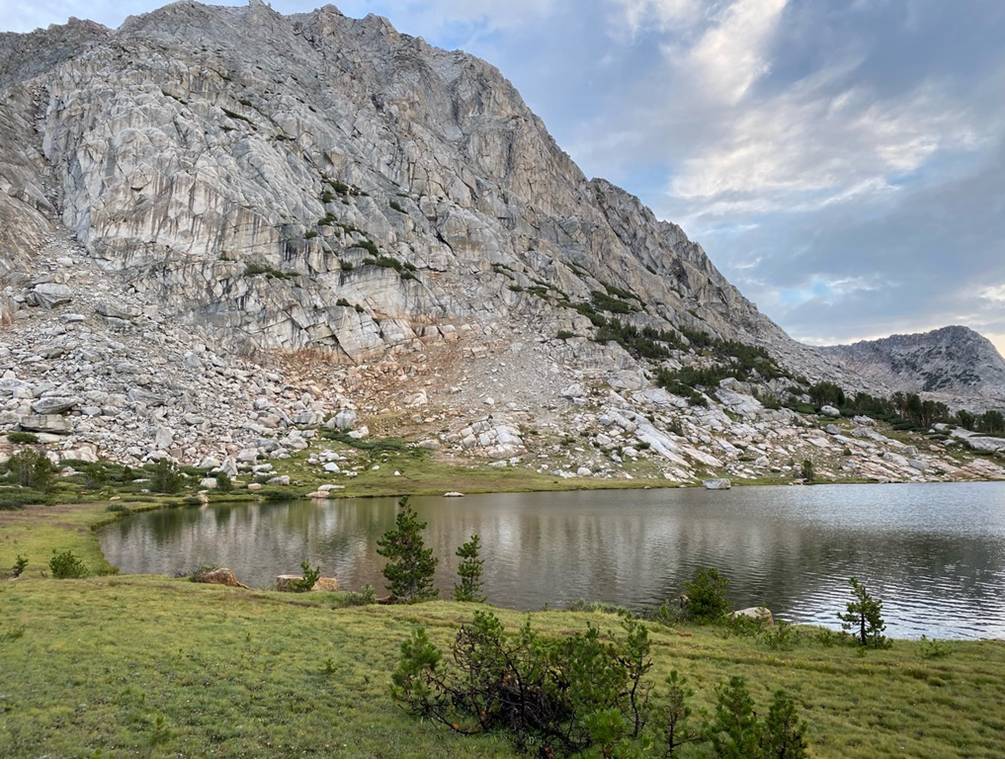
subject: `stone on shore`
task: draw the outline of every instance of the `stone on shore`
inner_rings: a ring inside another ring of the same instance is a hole
[[[721,478],[703,480],[703,486],[709,490],[726,490],[731,489],[731,482],[729,479]]]

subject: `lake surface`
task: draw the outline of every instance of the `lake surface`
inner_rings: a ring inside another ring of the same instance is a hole
[[[951,484],[851,485],[752,487],[717,492],[699,489],[625,490],[479,495],[459,499],[415,498],[412,505],[429,524],[424,535],[440,559],[438,583],[442,596],[451,595],[456,567],[455,548],[474,531],[481,535],[485,559],[485,587],[490,603],[524,609],[564,606],[579,599],[611,602],[642,610],[674,596],[698,566],[716,566],[730,578],[730,598],[736,608],[765,605],[782,619],[837,627],[836,613],[847,599],[848,577],[859,576],[884,602],[889,635],[903,637],[1005,638],[1005,483]],[[205,564],[229,566],[250,586],[271,587],[277,574],[296,573],[305,557],[348,590],[370,583],[381,592],[383,559],[376,552],[376,540],[394,522],[395,498],[224,505],[173,509],[133,515],[101,530],[101,545],[108,560],[124,572],[183,573]]]

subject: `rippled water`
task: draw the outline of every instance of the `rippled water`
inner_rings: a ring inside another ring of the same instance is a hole
[[[737,608],[764,604],[785,620],[837,626],[836,613],[846,599],[847,579],[856,574],[884,601],[889,635],[905,637],[928,636],[967,638],[1005,638],[1005,482],[964,484],[799,486],[740,488],[726,492],[696,489],[497,494],[452,499],[416,498],[412,503],[429,525],[425,534],[441,561],[438,582],[443,595],[453,590],[454,549],[474,531],[481,535],[485,552],[486,591],[492,604],[522,608],[561,607],[578,599],[599,600],[645,609],[673,595],[700,564],[718,567],[731,579],[731,600]],[[251,586],[272,586],[276,574],[298,572],[301,559],[308,558],[348,589],[369,583],[381,590],[383,560],[376,553],[376,539],[394,522],[395,499],[343,499],[164,510],[131,516],[102,530],[101,543],[108,560],[126,572],[175,573],[209,563],[230,566]]]

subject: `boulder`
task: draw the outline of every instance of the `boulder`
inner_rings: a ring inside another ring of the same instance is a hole
[[[707,479],[703,481],[703,486],[709,490],[726,490],[731,489],[731,483],[729,479],[723,478]]]
[[[192,575],[192,581],[197,583],[212,584],[243,588],[247,589],[249,587],[239,581],[231,569],[227,568],[217,568],[208,570],[200,570]]]
[[[457,498],[464,497],[464,493],[457,491],[448,491],[443,494],[443,497],[452,498]]]
[[[744,617],[761,621],[766,624],[770,625],[774,623],[772,612],[765,607],[752,607],[734,611],[728,616],[732,618]]]
[[[94,444],[88,443],[80,443],[77,447],[65,450],[60,455],[60,461],[66,461],[75,460],[90,463],[94,463],[98,461],[97,448]]]
[[[100,316],[122,320],[132,320],[140,315],[141,311],[137,308],[119,303],[103,302],[99,302],[95,308],[95,312]]]
[[[295,575],[280,575],[276,577],[276,590],[282,592],[293,592],[295,584],[303,581],[303,576]],[[310,590],[313,591],[338,591],[338,586],[337,579],[332,577],[320,577]]]
[[[210,471],[218,469],[221,467],[221,463],[219,459],[211,456],[206,456],[201,460],[197,466],[198,469],[202,471]]]
[[[254,463],[258,457],[258,449],[253,447],[245,448],[239,451],[236,458],[237,462],[248,463]]]
[[[20,416],[18,420],[19,427],[24,431],[35,432],[42,432],[56,434],[69,434],[73,432],[74,428],[62,415],[54,414],[46,414],[42,415],[28,415]]]
[[[840,410],[832,406],[828,405],[823,405],[820,410],[820,415],[833,418],[837,418],[841,416]]]
[[[36,284],[30,293],[36,304],[50,309],[57,306],[68,303],[72,300],[72,292],[68,287],[62,284],[50,282]]]
[[[587,392],[584,386],[579,383],[575,383],[568,386],[561,391],[561,396],[567,399],[581,398],[586,397]]]
[[[334,428],[340,430],[348,430],[353,427],[357,419],[357,415],[355,411],[350,409],[343,409],[336,414],[329,422],[330,428]]]
[[[32,404],[32,409],[35,413],[43,415],[52,414],[60,414],[70,410],[79,404],[79,400],[71,397],[65,397],[53,396],[51,397],[43,397]]]

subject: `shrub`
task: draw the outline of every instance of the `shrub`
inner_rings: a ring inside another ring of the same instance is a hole
[[[51,461],[42,453],[33,449],[27,448],[16,453],[8,460],[7,465],[11,478],[15,484],[38,490],[44,490],[50,485],[55,468]]]
[[[545,638],[532,629],[529,621],[515,634],[506,634],[500,621],[492,613],[476,612],[472,623],[459,627],[451,653],[453,664],[447,665],[442,653],[421,628],[402,646],[401,659],[392,676],[394,697],[418,715],[441,722],[461,733],[501,731],[510,735],[519,749],[542,757],[567,756],[589,750],[611,756],[620,745],[639,739],[650,711],[650,685],[645,679],[651,667],[649,633],[643,624],[629,617],[624,620],[624,636],[602,639],[599,630],[591,625],[585,632],[559,638]]]
[[[290,590],[293,592],[307,592],[311,591],[320,578],[320,567],[311,568],[308,561],[304,560],[301,564],[302,574],[302,578],[290,582]]]
[[[6,436],[9,442],[13,444],[37,444],[39,440],[36,434],[29,432],[15,431],[13,432],[9,432]]]
[[[811,386],[808,391],[809,396],[818,407],[825,405],[832,405],[840,409],[846,403],[846,397],[842,388],[836,384],[829,382],[820,382]]]
[[[395,526],[387,531],[378,542],[378,552],[389,560],[383,570],[390,592],[395,599],[408,603],[435,598],[439,592],[433,585],[433,576],[438,561],[431,550],[424,546],[421,534],[427,524],[419,519],[415,511],[409,507],[407,496],[399,500],[399,511],[396,516]]]
[[[363,240],[355,243],[356,246],[365,250],[375,258],[377,258],[379,253],[378,248],[374,242],[369,239],[363,239]]]
[[[151,488],[154,492],[166,494],[173,494],[178,492],[181,488],[184,482],[184,478],[175,465],[166,459],[162,459],[155,462],[152,470],[151,483]]]
[[[557,339],[562,340],[566,340],[578,336],[573,332],[562,330],[557,333]]]
[[[39,490],[23,488],[6,488],[0,491],[0,510],[16,509],[26,505],[35,504],[43,504],[51,500],[50,496]]]
[[[87,489],[98,489],[107,484],[109,477],[108,471],[105,465],[100,463],[91,463],[82,467],[81,471],[84,473],[84,484]]]
[[[729,611],[729,602],[727,596],[729,580],[716,569],[701,567],[697,571],[692,579],[685,584],[684,592],[685,596],[684,609],[689,620],[700,622],[710,622],[720,619]]]
[[[264,275],[270,278],[291,279],[296,277],[296,273],[289,273],[281,271],[267,264],[261,263],[252,263],[247,265],[244,273],[245,277],[253,277],[259,275]]]
[[[230,492],[233,488],[233,482],[228,473],[222,471],[215,474],[216,483],[216,490],[223,492]]]
[[[882,615],[882,601],[869,595],[864,585],[853,577],[850,581],[854,600],[847,603],[845,613],[838,613],[843,630],[852,633],[861,647],[882,647],[888,645],[888,639],[882,634],[885,630],[885,624]]]
[[[49,567],[54,577],[59,579],[80,578],[86,577],[89,573],[89,571],[85,564],[70,550],[60,552],[54,551],[52,556],[49,561]]]
[[[327,182],[336,193],[343,196],[347,196],[350,194],[351,190],[350,186],[341,181],[329,179]]]
[[[456,601],[481,602],[485,600],[482,590],[482,570],[484,562],[480,557],[480,536],[476,533],[471,536],[469,540],[457,548],[456,555],[460,560],[458,567],[459,582],[454,589],[454,597]]]
[[[11,570],[11,577],[16,578],[20,577],[26,569],[28,564],[28,559],[19,553],[18,553],[14,564]]]
[[[622,314],[628,314],[636,312],[637,308],[623,300],[606,293],[598,291],[592,291],[591,294],[593,304],[596,310]]]
[[[770,649],[778,651],[783,651],[792,649],[799,641],[800,637],[798,631],[787,622],[779,621],[773,628],[765,629],[762,636],[765,645]]]
[[[929,639],[923,635],[918,643],[919,655],[924,659],[939,659],[951,655],[953,650],[952,646],[949,642],[933,639]]]
[[[354,606],[362,606],[376,603],[376,592],[372,585],[366,584],[360,591],[356,592],[350,591],[344,592],[340,599],[340,604],[347,607]]]

